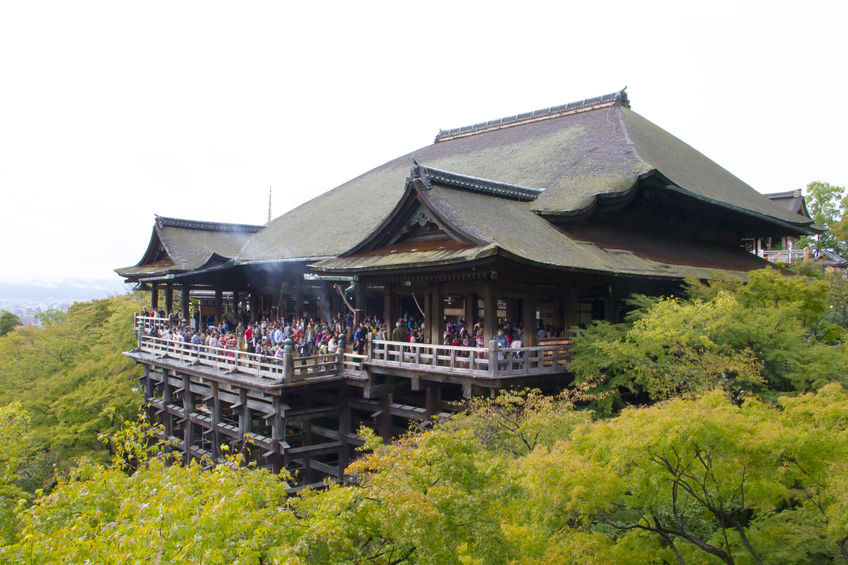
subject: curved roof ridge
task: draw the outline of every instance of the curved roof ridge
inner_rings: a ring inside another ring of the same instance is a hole
[[[168,227],[199,230],[224,232],[228,231],[237,232],[248,232],[255,233],[266,227],[261,225],[233,223],[205,221],[168,217],[155,215],[156,225],[161,228]]]
[[[453,172],[424,166],[413,160],[414,165],[406,182],[416,178],[421,180],[425,187],[429,190],[432,183],[438,184],[452,188],[456,188],[498,197],[523,201],[532,201],[545,191],[544,189],[527,187]]]
[[[523,113],[466,126],[439,131],[435,138],[434,143],[440,142],[481,133],[548,119],[560,117],[571,114],[608,107],[615,105],[622,105],[629,108],[630,105],[625,86],[621,91],[560,105]]]

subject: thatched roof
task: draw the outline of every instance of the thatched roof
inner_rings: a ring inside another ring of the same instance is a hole
[[[394,159],[282,215],[249,240],[236,257],[239,262],[299,258],[326,258],[338,256],[361,241],[389,214],[404,192],[405,180],[414,157],[424,166],[523,188],[543,190],[536,199],[520,203],[526,210],[545,215],[572,214],[589,208],[599,196],[626,192],[634,187],[640,177],[654,171],[669,181],[669,188],[699,200],[781,226],[783,230],[805,232],[810,221],[774,203],[693,148],[631,110],[622,92],[593,99],[440,133],[435,143]],[[477,216],[482,221],[490,214],[488,201],[480,201]]]

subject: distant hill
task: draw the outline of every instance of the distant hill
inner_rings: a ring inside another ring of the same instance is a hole
[[[130,288],[119,279],[92,279],[70,278],[57,281],[35,281],[28,283],[6,282],[0,281],[0,301],[29,300],[37,301],[44,300],[63,300],[84,301],[105,298],[129,292]]]

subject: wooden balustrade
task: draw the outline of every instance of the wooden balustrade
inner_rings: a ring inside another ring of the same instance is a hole
[[[278,357],[155,337],[148,334],[151,328],[167,324],[168,319],[135,315],[135,324],[138,334],[138,349],[160,357],[168,357],[191,364],[200,364],[229,372],[250,375],[271,383],[291,383],[301,379],[316,377],[362,375],[368,366],[399,368],[412,372],[447,374],[485,379],[559,373],[566,371],[571,352],[571,340],[565,339],[537,346],[514,348],[499,348],[493,340],[486,348],[377,340],[369,335],[367,351],[362,355],[341,350],[331,355],[316,355],[296,358],[290,354]]]

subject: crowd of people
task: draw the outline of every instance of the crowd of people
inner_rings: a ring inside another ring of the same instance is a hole
[[[151,325],[147,330],[148,335],[167,340],[252,353],[278,358],[284,357],[286,346],[291,346],[293,357],[320,356],[330,358],[335,356],[340,347],[350,346],[353,352],[363,354],[370,334],[375,339],[414,343],[430,342],[423,322],[408,314],[396,321],[392,330],[376,316],[368,316],[361,320],[355,320],[352,313],[329,320],[291,317],[274,320],[268,317],[252,323],[227,315],[219,325],[209,324],[204,327],[198,327],[197,319],[185,320],[175,314],[169,315],[163,311],[155,312],[151,310],[141,314],[168,319],[167,323]],[[479,321],[469,328],[464,319],[448,320],[440,344],[484,348],[487,342],[483,332],[483,322]],[[520,325],[507,322],[500,326],[494,339],[502,349],[521,347],[524,342],[524,328]],[[547,333],[541,328],[536,337],[546,337]]]

